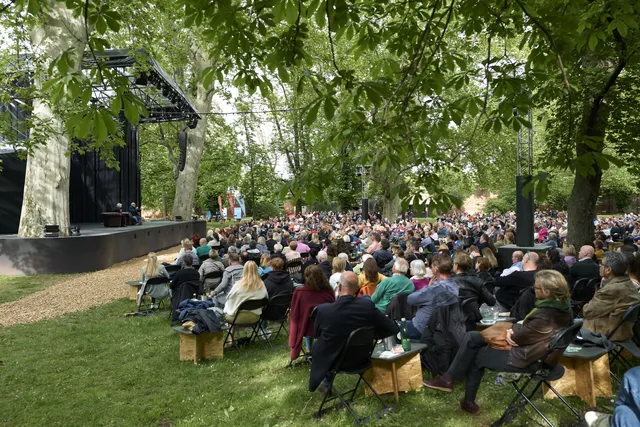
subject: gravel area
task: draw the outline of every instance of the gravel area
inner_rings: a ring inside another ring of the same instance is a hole
[[[144,265],[145,257],[141,257],[113,265],[108,269],[79,275],[73,278],[25,297],[16,301],[0,304],[0,326],[12,326],[17,324],[32,323],[57,317],[69,313],[82,311],[111,302],[116,299],[128,297],[129,287],[125,282],[133,280],[140,280],[140,269]],[[158,253],[158,261],[163,262],[172,262],[181,247],[177,246]]]

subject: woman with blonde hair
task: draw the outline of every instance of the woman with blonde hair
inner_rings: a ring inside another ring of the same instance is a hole
[[[570,292],[565,279],[560,273],[554,270],[541,270],[536,273],[534,287],[536,299],[535,307],[526,316],[521,324],[514,324],[512,328],[506,331],[506,342],[509,347],[508,351],[495,349],[485,342],[480,332],[474,331],[467,332],[460,345],[458,353],[446,373],[423,383],[426,387],[442,391],[453,392],[454,382],[459,382],[466,378],[466,382],[464,399],[460,402],[462,410],[476,415],[480,409],[475,402],[477,392],[481,384],[485,369],[501,372],[507,371],[516,372],[523,371],[544,356],[553,337],[559,330],[569,327],[572,323]],[[544,362],[547,366],[555,366],[563,352],[559,351],[548,356]]]
[[[150,252],[147,256],[145,266],[141,268],[142,276],[142,283],[146,284],[147,280],[153,277],[164,277],[169,278],[169,275],[164,265],[158,262],[156,252]]]
[[[568,266],[570,268],[577,262],[576,255],[576,251],[575,246],[571,245],[565,243],[563,248],[564,256],[564,260],[565,262]]]
[[[268,297],[267,291],[258,273],[258,269],[256,263],[252,261],[247,261],[244,266],[241,279],[236,282],[227,296],[223,311],[225,318],[228,322],[232,322],[240,305],[246,301],[251,300],[260,300]],[[236,320],[237,323],[253,323],[258,321],[263,309],[249,311],[244,311],[239,314]]]
[[[486,247],[482,250],[482,255],[489,261],[490,265],[490,273],[493,273],[492,274],[497,270],[498,266],[498,262],[493,252],[490,248]]]
[[[262,277],[269,273],[271,271],[271,267],[270,264],[271,258],[269,254],[263,254],[260,259],[260,267],[259,265],[258,270],[260,277]]]
[[[515,244],[515,237],[513,232],[509,231],[508,231],[505,233],[504,244],[507,245]]]
[[[345,271],[346,267],[346,261],[342,258],[338,256],[333,258],[332,265],[332,274],[329,281],[335,292],[337,293],[338,284],[341,274]]]

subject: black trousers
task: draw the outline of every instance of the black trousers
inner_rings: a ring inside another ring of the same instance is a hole
[[[480,332],[475,331],[471,331],[466,333],[457,354],[447,372],[457,383],[466,377],[465,394],[465,399],[475,401],[476,395],[481,383],[484,373],[484,369],[488,369],[503,372],[519,372],[519,369],[512,367],[507,364],[508,361],[509,351],[503,350],[496,350],[490,347],[482,338]]]

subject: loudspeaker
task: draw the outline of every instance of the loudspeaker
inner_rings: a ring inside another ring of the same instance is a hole
[[[516,211],[517,223],[516,244],[521,247],[534,247],[534,231],[533,227],[534,217],[534,194],[533,189],[529,191],[526,198],[522,195],[522,191],[532,178],[531,176],[516,176]]]
[[[364,198],[362,200],[362,217],[364,221],[368,220],[369,218],[369,206],[368,199]]]
[[[178,133],[179,155],[179,171],[183,171],[185,166],[186,159],[187,141],[187,134],[184,130]]]

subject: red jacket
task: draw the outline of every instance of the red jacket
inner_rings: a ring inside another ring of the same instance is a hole
[[[315,291],[306,286],[299,288],[294,292],[290,308],[290,320],[289,343],[291,350],[290,359],[295,360],[299,355],[301,351],[303,338],[305,336],[315,337],[314,322],[309,320],[309,316],[313,309],[320,304],[327,303],[331,303],[335,301],[335,296],[334,291],[330,289],[319,291]]]

